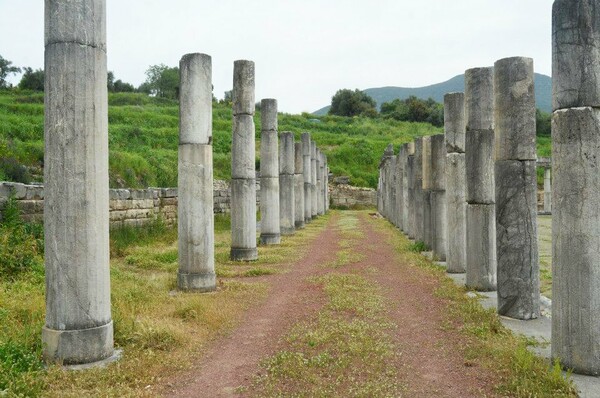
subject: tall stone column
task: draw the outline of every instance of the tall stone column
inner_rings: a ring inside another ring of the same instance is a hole
[[[444,96],[444,125],[446,144],[446,176],[447,222],[448,238],[446,262],[448,273],[464,273],[466,265],[466,186],[465,159],[465,122],[464,93],[451,93]]]
[[[431,192],[432,190],[432,159],[431,136],[423,136],[422,169],[423,176],[422,179],[423,205],[423,241],[428,248],[432,248],[433,241],[432,236]]]
[[[309,223],[312,218],[312,188],[311,183],[312,179],[311,162],[311,144],[310,133],[304,132],[301,136],[303,155],[303,165],[304,187],[304,211],[305,223]]]
[[[478,68],[467,70],[465,76],[465,102],[466,124],[465,158],[466,176],[467,222],[467,252],[466,285],[480,291],[492,291],[496,289],[496,238],[494,172],[494,119],[493,68]]]
[[[414,228],[414,240],[424,242],[425,238],[424,223],[424,216],[425,196],[422,183],[423,179],[423,137],[415,138],[415,147],[413,164],[414,182],[414,210],[412,213]]]
[[[276,245],[281,243],[280,213],[279,145],[278,138],[278,108],[276,99],[263,99],[261,102],[261,129],[260,164],[260,207],[261,211],[260,236],[260,243],[264,245]]]
[[[408,152],[406,169],[407,179],[407,207],[406,211],[407,223],[407,228],[406,233],[410,239],[415,239],[416,222],[415,213],[416,206],[415,203],[415,188],[416,184],[415,179],[415,169],[414,165],[415,161],[414,149],[414,145],[408,147]]]
[[[231,259],[235,261],[252,261],[258,258],[256,243],[256,199],[255,146],[255,127],[253,118],[255,110],[255,67],[252,61],[240,60],[234,62],[233,97],[233,115],[231,205],[231,226],[232,236]]]
[[[596,0],[556,0],[553,9],[553,120],[552,137],[553,141],[552,168],[554,178],[552,191],[553,275],[552,328],[552,356],[561,360],[562,364],[578,373],[600,376],[600,195],[600,175],[599,171],[600,145],[600,52],[600,2]]]
[[[101,0],[82,0],[63,2],[45,0],[45,158],[44,170],[45,194],[44,207],[46,306],[45,326],[42,330],[43,353],[45,360],[67,365],[93,363],[113,356],[113,323],[111,317],[109,250],[108,115],[106,49],[106,3]]]
[[[404,229],[403,220],[404,196],[403,185],[404,181],[404,177],[403,173],[404,169],[404,161],[406,157],[405,146],[401,146],[398,153],[396,163],[396,207],[395,212],[396,224],[399,229],[402,230]]]
[[[180,124],[178,173],[178,258],[179,265],[178,274],[178,288],[187,291],[207,292],[216,290],[216,278],[214,262],[214,229],[212,135],[212,74],[211,57],[206,54],[186,54],[180,61]]]
[[[290,132],[284,132],[281,134],[280,145],[280,217],[281,233],[284,235],[291,235],[295,233],[295,220],[294,211],[295,207],[294,186],[295,163],[294,144],[294,135]]]
[[[544,167],[544,195],[543,199],[544,213],[548,213],[548,214],[552,212],[552,192],[551,171],[551,167]]]
[[[538,318],[540,309],[540,290],[537,233],[536,116],[533,60],[529,58],[516,57],[498,60],[494,65],[495,121],[495,175],[498,305],[498,314],[522,320]]]
[[[304,168],[303,163],[303,146],[302,142],[296,142],[294,150],[294,164],[295,168],[294,181],[294,211],[295,229],[301,229],[305,227],[305,220],[304,213],[305,209],[304,200],[305,195],[304,190],[304,176],[303,172]]]
[[[325,212],[326,214],[329,210],[329,205],[330,207],[329,200],[329,173],[328,160],[327,156],[323,153],[324,163],[325,163],[324,170],[325,179],[324,194],[324,200]]]
[[[310,157],[311,155],[311,218],[316,218],[318,213],[317,209],[318,207],[317,182],[317,166],[316,145],[315,141],[311,140]]]
[[[317,175],[318,198],[317,203],[318,201],[317,211],[318,215],[322,215],[325,213],[324,208],[324,162],[323,157],[321,151],[317,148],[317,162],[318,166]]]
[[[446,153],[445,138],[443,134],[431,136],[431,182],[430,186],[431,214],[431,231],[432,249],[434,257],[441,261],[446,261],[447,253],[447,216],[446,189],[446,173],[445,169],[446,157]]]

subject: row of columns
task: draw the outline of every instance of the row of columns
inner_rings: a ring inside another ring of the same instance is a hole
[[[106,0],[81,0],[61,2],[47,0],[45,4],[45,71],[45,211],[46,320],[42,331],[43,353],[46,360],[67,365],[98,363],[115,357],[111,311],[109,253],[108,105],[106,51]],[[178,288],[185,291],[206,292],[215,291],[212,124],[212,63],[210,55],[186,54],[180,61],[180,114],[178,178],[179,201],[178,212]],[[329,210],[327,158],[307,132],[302,134],[302,141],[295,143],[293,133],[278,134],[276,100],[266,99],[261,102],[261,244],[279,244],[281,235],[291,234],[318,215],[325,214]],[[245,261],[257,260],[257,231],[255,153],[255,74],[253,61],[234,62],[231,203],[231,259]]]
[[[443,244],[443,239],[435,237],[438,229],[432,197],[434,162],[445,156],[447,265],[449,272],[466,272],[466,284],[478,291],[498,290],[498,314],[522,320],[534,319],[540,316],[540,291],[537,225],[537,200],[535,110],[533,60],[518,57],[498,60],[492,68],[468,69],[465,74],[465,93],[446,94],[444,101],[446,154],[435,154],[434,145],[437,136],[415,139],[413,152],[405,143],[396,157],[391,146],[386,149],[381,165],[378,192],[379,212],[413,238],[434,246]],[[552,152],[553,189],[550,199],[550,167],[545,167],[545,209],[549,211],[552,202],[553,282],[551,356],[577,373],[600,376],[600,183],[599,165],[600,149],[600,25],[596,16],[600,11],[600,0],[555,0],[553,8],[553,89]],[[408,218],[398,218],[398,212],[404,214],[405,190],[408,198]],[[399,183],[406,175],[408,184]]]

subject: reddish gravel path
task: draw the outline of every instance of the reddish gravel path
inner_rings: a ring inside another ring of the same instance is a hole
[[[324,296],[318,287],[307,281],[308,277],[327,272],[321,265],[335,258],[339,237],[334,227],[337,217],[332,216],[325,230],[316,237],[306,257],[293,264],[289,272],[269,276],[260,279],[270,284],[269,296],[262,304],[249,310],[240,324],[231,335],[214,342],[208,351],[192,370],[180,376],[169,384],[178,387],[164,393],[170,397],[222,397],[239,396],[236,392],[237,388],[248,383],[260,371],[259,364],[260,360],[273,354],[278,351],[277,343],[294,324],[306,316],[317,312],[324,303]]]
[[[335,271],[342,272],[358,271],[381,286],[389,306],[389,317],[398,327],[392,331],[400,352],[398,360],[390,365],[397,368],[400,382],[408,387],[402,396],[411,397],[495,397],[493,389],[499,377],[489,370],[464,363],[464,340],[459,331],[443,329],[447,304],[434,294],[438,284],[434,276],[415,266],[399,261],[393,247],[389,245],[387,232],[377,230],[365,212],[358,212],[359,229],[365,234],[356,250],[365,254],[365,260]],[[315,239],[307,256],[292,266],[289,272],[264,278],[271,287],[268,297],[262,304],[248,311],[240,325],[228,336],[215,341],[191,371],[181,375],[170,383],[178,389],[163,392],[166,396],[181,397],[219,397],[240,396],[237,388],[248,384],[261,371],[259,361],[286,347],[284,336],[295,323],[315,314],[326,301],[318,286],[306,281],[307,277],[333,271],[320,266],[335,258],[341,237],[336,228],[338,218],[345,215],[334,215],[322,233]],[[375,267],[379,272],[360,272]]]
[[[369,277],[382,287],[390,305],[390,318],[399,326],[394,331],[394,336],[401,352],[399,367],[401,378],[408,387],[407,397],[491,397],[496,395],[492,388],[499,381],[498,376],[486,369],[464,363],[464,338],[457,330],[442,330],[447,305],[444,300],[434,295],[439,283],[430,275],[418,267],[398,262],[392,246],[387,243],[387,237],[381,232],[374,229],[366,214],[362,213],[360,225],[365,234],[364,244],[362,250],[366,255],[367,260],[359,265],[378,268],[378,273],[369,273]]]

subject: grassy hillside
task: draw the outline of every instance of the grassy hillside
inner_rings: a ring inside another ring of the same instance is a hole
[[[370,88],[363,91],[374,99],[377,103],[378,109],[384,102],[390,102],[395,99],[405,99],[412,96],[425,100],[432,98],[439,103],[443,103],[443,98],[446,93],[464,91],[464,75],[458,75],[448,81],[424,87],[415,88],[393,87]],[[535,77],[536,99],[537,107],[545,112],[551,112],[552,81],[549,76],[535,73]],[[313,113],[316,115],[326,115],[330,107],[327,106]]]
[[[178,104],[174,101],[148,97],[144,94],[129,94],[122,93],[109,95],[110,186],[114,188],[125,187],[136,188],[177,186]],[[309,131],[322,149],[328,156],[331,169],[335,176],[345,175],[350,176],[352,185],[376,187],[379,161],[387,144],[391,142],[398,148],[400,144],[410,141],[417,136],[441,133],[442,129],[423,123],[414,123],[372,118],[279,114],[279,131],[293,131],[299,141],[301,132]],[[42,182],[43,168],[43,93],[30,93],[0,92],[0,180],[27,182]],[[213,107],[214,178],[229,179],[231,172],[231,110],[230,105],[215,103]],[[550,156],[550,137],[538,137],[538,152],[540,156]],[[259,164],[260,112],[256,113],[257,168]]]
[[[129,94],[122,93],[109,95],[110,187],[177,186],[178,104],[174,101],[152,98],[142,94]],[[385,146],[391,141],[397,146],[418,136],[442,132],[428,124],[402,122],[364,118],[318,117],[309,114],[297,115],[280,114],[279,121],[280,131],[293,131],[299,140],[301,132],[309,131],[329,158],[330,168],[335,175],[349,175],[354,185],[375,187],[377,182],[377,167]],[[42,181],[43,153],[43,93],[31,93],[0,92],[0,180]],[[215,103],[213,108],[214,178],[229,179],[231,171],[231,109],[229,105]],[[257,136],[257,167],[259,162],[260,112],[256,114]]]

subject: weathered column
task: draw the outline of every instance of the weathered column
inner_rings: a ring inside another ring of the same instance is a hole
[[[294,211],[295,229],[301,229],[305,227],[304,208],[304,178],[303,169],[304,171],[303,162],[303,147],[302,142],[296,142],[294,150],[294,164],[295,168],[294,181]]]
[[[431,214],[431,231],[432,249],[434,257],[441,261],[446,261],[447,247],[447,220],[446,187],[446,173],[445,169],[446,157],[446,153],[445,138],[443,134],[440,134],[431,136],[431,182],[430,186]]]
[[[423,136],[422,172],[423,212],[423,241],[428,248],[432,248],[432,226],[431,203],[432,177],[432,159],[431,136]]]
[[[310,133],[304,132],[301,136],[302,146],[304,187],[304,211],[305,223],[309,223],[312,218],[312,193],[311,182],[312,178],[311,165],[311,144]]]
[[[404,161],[406,157],[406,150],[405,146],[401,146],[398,153],[396,163],[396,206],[395,211],[396,225],[400,230],[404,230],[403,219],[404,197],[403,185],[404,183],[404,177],[403,173],[404,169]]]
[[[598,376],[600,372],[600,217],[600,175],[599,171],[600,148],[600,30],[600,0],[556,0],[553,9],[553,122],[552,137],[553,141],[552,168],[554,180],[552,190],[553,274],[552,327],[552,357],[560,359],[565,368],[572,368],[575,372]]]
[[[316,218],[318,213],[317,209],[318,205],[317,184],[317,167],[316,146],[316,142],[311,139],[310,157],[311,155],[311,218]]]
[[[255,109],[255,67],[252,61],[239,60],[234,62],[233,101],[232,169],[231,194],[231,228],[232,236],[231,259],[235,261],[252,261],[258,258],[256,243],[256,209],[255,154],[255,127],[253,118]]]
[[[466,71],[465,78],[466,148],[465,163],[466,170],[467,228],[467,252],[466,285],[479,291],[491,291],[496,289],[496,238],[494,178],[494,120],[493,67],[471,69]]]
[[[178,288],[182,290],[207,292],[216,290],[216,278],[214,262],[214,229],[212,135],[212,69],[210,56],[198,53],[185,55],[180,62],[180,125],[178,175]]]
[[[464,273],[466,265],[466,186],[465,159],[465,124],[464,93],[451,93],[444,96],[444,125],[446,144],[446,174],[447,222],[448,237],[447,248],[447,273]]]
[[[108,117],[106,50],[106,3],[101,0],[83,0],[64,2],[45,0],[45,165],[44,169],[45,195],[44,205],[46,306],[45,326],[42,330],[43,352],[45,360],[66,365],[92,363],[113,356],[113,323],[111,317],[109,250]]]
[[[415,147],[409,144],[408,149],[407,163],[406,167],[407,171],[406,173],[407,177],[407,207],[406,211],[407,225],[406,233],[410,239],[415,239],[415,231],[416,227],[415,222],[415,188],[416,184],[415,179],[415,169],[414,165],[415,161],[415,157],[414,153]]]
[[[544,195],[543,199],[544,213],[552,213],[552,192],[551,171],[551,167],[544,167]]]
[[[323,157],[321,151],[317,149],[317,163],[318,165],[317,176],[318,198],[317,203],[318,201],[317,211],[318,215],[322,215],[325,213],[324,206],[324,162]]]
[[[414,238],[417,242],[419,241],[424,242],[425,237],[424,226],[424,207],[425,195],[422,187],[423,173],[423,137],[415,138],[415,148],[413,164],[414,182],[414,210],[412,214],[414,226]]]
[[[536,129],[536,116],[533,60],[529,58],[517,57],[498,60],[494,65],[495,121],[495,187],[496,209],[498,314],[524,320],[538,318],[540,309],[540,290],[537,233],[537,220]]]
[[[280,140],[280,226],[282,235],[290,235],[295,233],[295,220],[294,211],[295,207],[294,186],[295,163],[294,144],[294,135],[290,132],[282,132]]]
[[[324,167],[325,178],[324,195],[324,200],[325,212],[327,213],[329,210],[329,173],[328,160],[327,155],[323,154],[325,166]]]
[[[401,213],[403,229],[403,232],[408,235],[410,227],[409,224],[409,175],[408,160],[410,155],[411,149],[410,143],[402,144],[402,151],[403,155],[402,162],[402,197],[403,195]]]
[[[276,99],[263,99],[261,102],[261,135],[260,158],[260,207],[261,211],[260,236],[260,243],[264,245],[275,245],[281,243],[280,210],[279,147],[278,136],[278,108]]]

